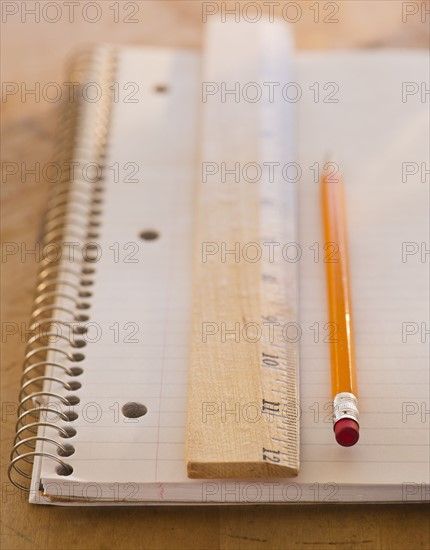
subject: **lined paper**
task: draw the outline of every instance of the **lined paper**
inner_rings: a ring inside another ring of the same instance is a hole
[[[405,484],[416,484],[417,490],[409,499],[424,500],[423,484],[429,484],[429,395],[428,350],[423,324],[428,318],[428,255],[421,261],[422,244],[428,241],[428,182],[421,182],[421,172],[402,182],[402,162],[428,163],[427,104],[421,102],[419,94],[402,103],[402,82],[424,82],[428,76],[426,52],[300,53],[297,57],[295,81],[301,86],[302,98],[297,102],[299,159],[302,175],[299,182],[300,284],[301,474],[295,479],[229,482],[187,480],[184,459],[190,312],[193,220],[198,145],[199,57],[193,53],[174,53],[130,48],[120,51],[118,82],[139,82],[139,102],[114,104],[107,164],[136,162],[139,166],[138,183],[107,181],[100,246],[104,254],[98,263],[91,318],[103,330],[99,342],[87,345],[76,421],[75,454],[67,459],[75,471],[67,478],[56,475],[54,463],[42,459],[40,477],[47,493],[57,497],[59,485],[63,496],[73,486],[74,497],[111,501],[122,497],[132,502],[283,502],[337,500],[403,500]],[[327,321],[324,256],[318,184],[314,180],[315,163],[322,164],[329,153],[338,162],[345,181],[353,308],[355,319],[361,441],[353,448],[342,448],[335,443],[330,414],[331,395]],[[125,419],[120,408],[130,400],[145,404],[149,413],[138,419]],[[401,260],[403,242],[418,243],[419,252]],[[160,238],[151,242],[138,239],[141,230],[159,230]],[[405,322],[419,330],[404,341]],[[153,92],[158,84],[167,85],[168,93]],[[91,328],[87,340],[97,336]],[[316,82],[319,90],[318,102],[315,96]],[[118,249],[119,261],[112,259]],[[322,489],[317,497],[315,484]]]

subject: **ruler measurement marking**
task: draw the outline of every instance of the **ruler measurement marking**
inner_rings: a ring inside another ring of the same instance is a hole
[[[297,343],[285,341],[282,330],[287,323],[296,322],[296,266],[286,262],[276,250],[274,259],[264,252],[257,265],[244,262],[236,266],[227,266],[222,273],[212,256],[212,271],[200,262],[197,267],[203,283],[209,282],[207,295],[220,301],[212,309],[213,321],[228,320],[235,323],[241,313],[243,319],[255,319],[269,328],[258,342],[258,355],[240,342],[237,348],[219,346],[214,353],[208,353],[208,349],[195,344],[192,360],[195,364],[198,383],[207,379],[213,381],[201,390],[199,384],[191,384],[190,393],[196,420],[190,429],[192,477],[225,477],[241,477],[249,470],[250,456],[255,462],[253,468],[266,475],[293,475],[298,473],[299,451],[297,413]],[[215,151],[219,158],[230,162],[247,161],[245,153],[261,165],[262,176],[258,184],[245,191],[240,182],[218,191],[214,186],[201,187],[204,208],[201,219],[204,236],[201,241],[259,242],[261,250],[267,250],[263,243],[281,243],[295,242],[296,189],[276,174],[273,182],[270,162],[287,163],[293,156],[291,105],[283,100],[273,102],[267,98],[258,105],[223,106],[225,114],[235,117],[238,125],[249,128],[250,132],[241,137],[235,132],[225,134],[225,128],[216,123],[219,107],[211,101],[204,107],[206,131],[203,135],[204,153]],[[209,43],[208,69],[204,66],[204,76],[209,80],[231,77],[269,82],[287,81],[290,76],[285,70],[292,50],[285,25],[280,23],[253,27],[239,27],[228,25],[215,25]],[[214,416],[209,424],[201,422],[201,403],[209,400],[212,394],[218,400],[261,399],[259,407],[265,417],[260,428],[250,430],[249,424],[238,422],[236,426],[215,430],[220,421]],[[198,313],[203,318],[208,308],[202,291],[198,296]],[[250,364],[249,378],[236,367],[246,361]],[[244,292],[233,294],[238,280]],[[225,213],[229,214],[221,228],[217,224]],[[240,382],[221,390],[228,380]],[[236,444],[242,439],[249,442],[246,446]],[[221,450],[226,442],[231,442],[229,449]]]
[[[278,448],[278,461],[298,467],[298,429],[295,411],[297,407],[297,377],[296,373],[297,345],[286,342],[279,328],[288,324],[291,309],[293,320],[296,320],[295,295],[291,293],[295,283],[295,266],[287,265],[277,257],[268,259],[264,255],[261,272],[261,307],[263,323],[268,322],[272,332],[270,342],[264,333],[262,348],[261,375],[264,395],[263,404],[270,403],[267,413],[271,418],[276,434],[283,433],[285,439],[279,439],[272,430],[271,443],[287,450],[282,453]],[[286,243],[295,241],[294,226],[291,225],[291,216],[295,215],[293,204],[295,200],[293,187],[288,188],[288,196],[284,186],[278,179],[270,183],[266,183],[267,171],[263,170],[260,205],[260,242]],[[291,155],[292,142],[288,140],[290,130],[283,125],[289,122],[281,115],[285,105],[267,102],[263,103],[262,128],[260,134],[262,140],[261,149],[262,161],[286,159]],[[276,50],[275,41],[271,41],[266,35],[267,44],[263,44],[262,49],[267,57],[263,62],[264,81],[282,81],[284,60],[280,59]],[[287,408],[292,402],[295,406],[293,412]],[[286,224],[285,219],[289,214],[290,218]]]

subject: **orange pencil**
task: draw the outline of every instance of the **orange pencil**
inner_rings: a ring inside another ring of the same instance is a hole
[[[350,292],[347,243],[343,182],[339,174],[325,172],[322,176],[321,184],[324,233],[326,249],[332,253],[327,255],[326,262],[328,301],[329,319],[335,332],[330,343],[332,386],[334,417],[334,429],[336,440],[340,445],[348,447],[354,445],[359,438],[356,371],[353,326]]]

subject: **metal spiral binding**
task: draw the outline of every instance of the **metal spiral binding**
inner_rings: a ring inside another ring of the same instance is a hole
[[[87,345],[82,336],[86,331],[84,323],[91,318],[87,313],[90,308],[95,269],[92,256],[87,251],[88,244],[98,239],[97,229],[104,187],[102,175],[89,182],[81,175],[75,180],[70,168],[72,161],[80,166],[90,161],[102,168],[108,133],[112,94],[111,88],[116,68],[116,51],[107,45],[85,50],[76,56],[69,72],[71,82],[81,83],[74,89],[75,97],[66,105],[61,118],[56,157],[66,168],[59,181],[52,185],[43,230],[43,249],[58,253],[41,259],[30,326],[33,333],[28,339],[24,360],[15,436],[8,473],[10,481],[18,488],[30,493],[31,471],[36,456],[56,461],[58,475],[69,475],[74,471],[64,458],[74,453],[74,446],[61,443],[51,436],[56,434],[66,440],[77,434],[70,424],[78,415],[70,408],[79,401],[80,382],[76,380],[85,368],[77,365],[86,358],[79,350]],[[89,82],[97,82],[104,92],[96,104],[86,101],[83,96],[84,85]],[[79,261],[65,264],[63,260],[64,243],[75,238],[80,255]],[[53,385],[73,394],[69,398],[51,390]],[[84,144],[81,136],[86,132]]]

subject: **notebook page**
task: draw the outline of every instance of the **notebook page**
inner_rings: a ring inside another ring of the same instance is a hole
[[[299,112],[299,146],[304,177],[300,185],[300,231],[303,254],[300,269],[301,325],[304,333],[301,350],[302,468],[299,480],[305,482],[329,480],[349,484],[400,484],[404,482],[429,483],[429,417],[424,415],[429,398],[428,348],[420,325],[428,319],[428,267],[419,254],[402,259],[402,242],[426,243],[428,232],[428,184],[421,182],[421,173],[402,182],[402,162],[428,163],[428,105],[417,95],[402,103],[402,82],[424,82],[428,77],[427,53],[384,52],[332,54],[301,54],[297,77],[304,95]],[[330,335],[323,327],[327,321],[324,260],[328,252],[323,249],[321,212],[318,186],[313,179],[314,172],[308,168],[316,162],[323,163],[328,154],[334,155],[344,176],[349,240],[351,286],[355,327],[360,423],[360,441],[354,448],[342,448],[335,443],[330,416],[329,353],[327,339]],[[403,323],[416,323],[408,328],[420,327],[416,336],[402,337]],[[319,85],[319,102],[314,97],[315,83]],[[405,416],[405,410],[416,412]]]
[[[46,490],[58,494],[58,484],[64,481],[69,489],[61,489],[62,496],[76,495],[75,484],[83,483],[79,493],[83,497],[101,498],[100,484],[106,483],[104,498],[115,500],[118,496],[117,483],[133,483],[125,489],[130,498],[136,490],[133,484],[186,478],[183,456],[187,387],[188,330],[190,322],[191,288],[188,271],[191,267],[193,218],[197,159],[197,121],[199,57],[194,52],[131,48],[121,50],[118,57],[117,90],[113,105],[106,163],[106,187],[98,248],[99,259],[94,265],[96,273],[85,351],[79,396],[82,401],[74,408],[79,417],[72,423],[78,434],[71,440],[76,452],[67,460],[73,463],[73,474],[66,479],[55,474],[56,464],[43,460],[41,476]],[[140,418],[126,418],[121,409],[128,403],[143,404],[148,413]],[[140,238],[141,232],[156,231],[160,236],[152,241]]]
[[[373,53],[298,54],[296,81],[302,86],[303,97],[298,103],[300,165],[304,173],[300,182],[300,278],[302,471],[294,483],[399,485],[405,482],[428,483],[428,418],[418,413],[402,418],[402,403],[428,403],[428,376],[424,345],[419,333],[402,343],[402,322],[420,323],[426,320],[426,265],[416,253],[403,264],[401,241],[422,243],[426,240],[425,186],[418,175],[402,183],[401,163],[407,161],[426,162],[426,105],[415,96],[402,104],[402,81],[423,82],[426,76],[426,55],[418,53]],[[120,103],[114,107],[108,164],[134,162],[143,166],[139,184],[108,184],[101,245],[104,255],[98,264],[92,316],[104,328],[99,343],[87,347],[89,369],[83,374],[82,413],[75,423],[79,435],[73,457],[74,472],[66,482],[87,485],[81,495],[99,498],[115,498],[116,483],[128,484],[128,498],[147,500],[148,492],[134,484],[156,484],[149,500],[163,500],[174,493],[172,500],[202,500],[202,482],[186,479],[184,457],[192,232],[192,195],[178,190],[195,182],[196,121],[192,105],[199,103],[197,88],[178,73],[196,75],[198,60],[195,56],[158,59],[156,64],[148,53],[136,49],[122,51],[118,82],[136,82],[136,66],[142,65],[139,86],[144,89],[167,77],[184,88],[184,116],[169,114],[172,133],[160,135],[163,94],[152,99],[151,108]],[[361,440],[353,449],[343,449],[335,443],[327,406],[331,399],[329,355],[324,326],[327,321],[324,264],[314,259],[322,235],[318,186],[309,167],[323,160],[328,151],[335,153],[345,178],[358,371]],[[337,82],[339,103],[313,102],[313,83],[321,83],[321,99],[333,91],[322,89],[326,82]],[[148,407],[148,413],[134,422],[120,414],[123,403],[139,401]],[[143,230],[164,227],[172,227],[155,242],[138,241],[137,234]],[[44,462],[41,474],[46,487],[58,478],[49,462]],[[112,261],[110,247],[119,242],[119,258],[139,259],[138,263]],[[339,487],[335,498],[347,498],[346,488]],[[165,204],[161,210],[151,208],[152,199]],[[140,249],[124,248],[124,244],[137,242]],[[190,139],[177,140],[181,129]],[[173,166],[177,188],[170,182]],[[212,499],[223,501],[221,490]],[[140,328],[137,335],[133,333],[134,322]],[[120,342],[112,342],[117,329]],[[113,485],[110,496],[104,486]],[[116,321],[120,328],[109,329]]]

